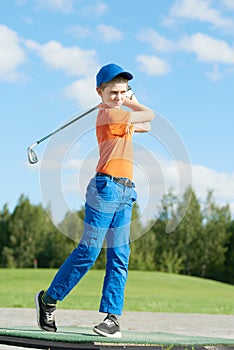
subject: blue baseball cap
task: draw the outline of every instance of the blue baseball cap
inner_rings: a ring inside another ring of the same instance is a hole
[[[133,75],[131,73],[127,72],[121,67],[115,64],[111,63],[110,64],[103,66],[99,71],[96,76],[96,84],[98,88],[102,83],[106,83],[118,76],[121,76],[129,80],[133,79]]]

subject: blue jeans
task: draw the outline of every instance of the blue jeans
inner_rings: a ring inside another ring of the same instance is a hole
[[[49,296],[56,300],[63,300],[66,295],[70,292],[93,265],[98,257],[105,239],[107,248],[106,253],[107,260],[106,263],[106,269],[99,311],[106,313],[113,313],[121,316],[124,302],[124,291],[127,279],[130,250],[129,242],[130,238],[130,227],[132,211],[132,206],[136,199],[136,193],[134,187],[127,187],[114,181],[113,179],[106,176],[95,176],[90,182],[87,189],[85,209],[84,230],[80,242],[63,264],[55,276],[47,292]]]

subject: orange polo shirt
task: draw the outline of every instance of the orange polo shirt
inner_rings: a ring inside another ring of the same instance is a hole
[[[119,108],[110,108],[104,104],[100,105],[96,123],[96,133],[99,149],[100,158],[95,171],[106,173],[118,177],[125,177],[132,180],[133,174],[133,151],[132,142],[133,126],[130,120],[130,112]]]

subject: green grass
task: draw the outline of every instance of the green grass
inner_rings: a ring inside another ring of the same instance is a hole
[[[234,314],[234,286],[209,280],[185,276],[154,272],[150,272],[130,271],[125,296],[125,311],[132,311],[172,312],[192,313],[230,314]],[[37,291],[47,288],[56,271],[51,269],[0,269],[0,307],[23,307],[30,308],[34,307],[34,296]],[[63,302],[59,303],[59,308],[67,309],[98,310],[101,294],[102,283],[104,276],[104,271],[96,270],[91,270],[80,283]]]

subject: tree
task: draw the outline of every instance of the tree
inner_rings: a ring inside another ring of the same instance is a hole
[[[225,271],[223,277],[224,282],[234,284],[234,222],[233,220],[230,224],[230,225],[228,228],[228,234],[229,238],[227,242],[227,246],[225,264]]]
[[[5,264],[7,260],[7,256],[9,256],[9,252],[7,253],[5,249],[5,246],[6,248],[9,244],[9,230],[8,228],[10,219],[10,215],[9,210],[7,204],[5,204],[2,211],[0,213],[0,266],[5,266]],[[4,249],[5,251],[5,253],[3,255]]]
[[[203,213],[203,220],[204,224],[203,237],[202,266],[201,276],[214,279],[222,280],[223,277],[225,261],[227,249],[227,245],[230,238],[230,233],[228,229],[231,223],[231,217],[230,210],[228,205],[221,207],[215,204],[213,197],[213,192],[209,190],[207,197]]]
[[[153,255],[154,265],[156,270],[161,271],[173,273],[180,273],[183,268],[183,260],[179,251],[179,245],[180,235],[179,237],[177,227],[171,233],[167,233],[166,229],[169,221],[173,219],[177,215],[176,211],[176,207],[177,199],[172,190],[163,196],[162,201],[162,209],[159,218],[155,224],[153,225],[151,230],[154,234],[154,241],[153,245],[154,249]]]
[[[140,209],[137,202],[136,202],[133,207],[132,215],[131,228],[130,240],[131,244],[131,252],[129,264],[129,269],[140,270],[152,270],[154,267],[154,263],[152,257],[153,257],[152,250],[152,245],[150,244],[152,235],[151,236],[150,231],[146,232],[147,228],[142,224],[141,220]]]
[[[80,239],[83,231],[84,221],[84,207],[79,210],[80,211],[74,212],[67,212],[62,222],[58,226],[61,231],[64,235],[68,237],[72,240],[78,242],[79,242]]]
[[[176,240],[177,244],[176,251],[179,257],[183,263],[182,266],[183,266],[180,272],[187,275],[200,275],[200,271],[201,269],[200,264],[202,256],[203,237],[202,230],[203,232],[202,221],[202,214],[200,204],[195,194],[196,193],[189,188],[184,192],[183,198],[178,207],[178,211],[177,216],[180,211],[188,202],[188,196],[192,195],[191,196],[188,209],[183,219],[180,224],[176,229],[176,233],[175,234],[177,238]]]
[[[11,216],[8,228],[9,228],[10,238],[8,247],[13,254],[12,258],[16,267],[33,267],[34,260],[38,255],[48,234],[51,227],[51,222],[44,209],[39,205],[31,205],[29,199],[21,195],[17,204]]]
[[[172,190],[163,196],[157,221],[145,223],[141,221],[140,208],[136,202],[133,207],[131,227],[131,253],[129,265],[129,269],[146,270],[154,270],[175,273],[180,273],[214,279],[234,284],[234,223],[231,219],[230,209],[228,205],[220,206],[215,203],[212,191],[208,191],[206,200],[202,207],[192,188],[188,188],[179,203]],[[27,197],[21,195],[12,215],[9,211],[6,204],[0,212],[0,267],[33,267],[35,258],[38,262],[38,267],[59,267],[77,245],[83,232],[84,216],[84,207],[75,213],[67,213],[61,223],[56,228],[47,213],[41,205],[32,205]],[[103,248],[94,267],[98,269],[105,269],[106,255],[106,248]],[[168,222],[179,222],[186,206],[187,211],[181,222],[171,233],[167,233]]]
[[[42,245],[40,251],[38,251],[37,256],[38,262],[38,266],[42,268],[58,268],[70,254],[75,247],[76,243],[64,235],[59,229],[52,225],[48,234],[44,240],[43,239]]]

